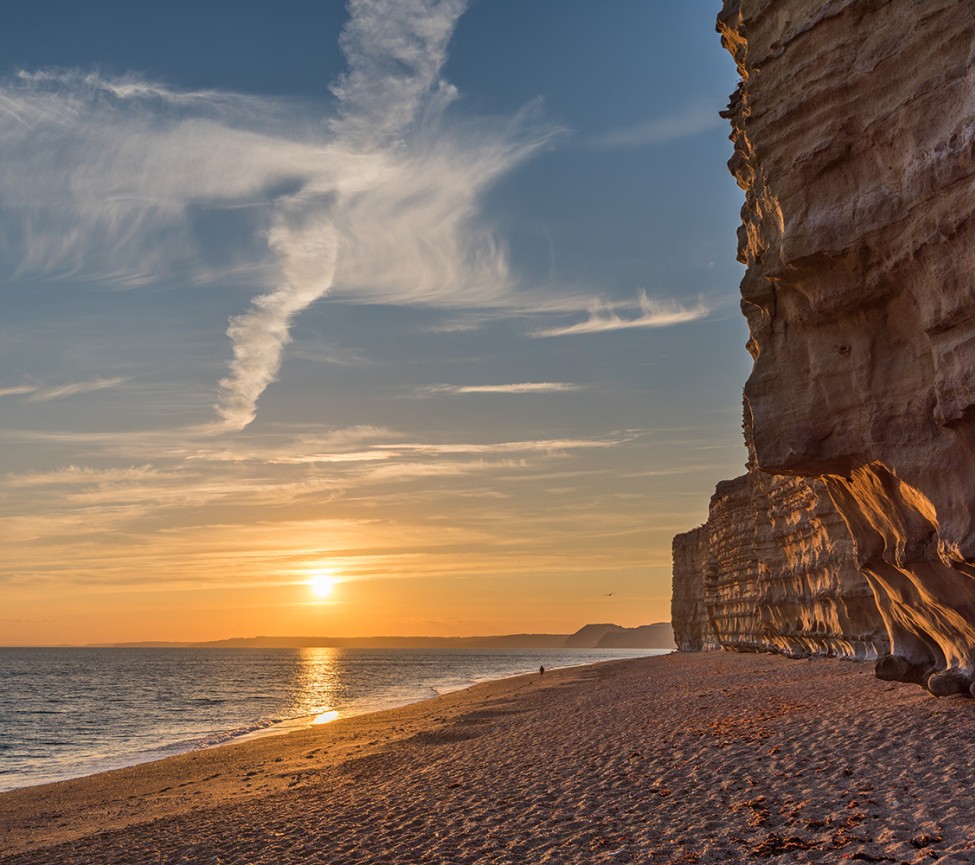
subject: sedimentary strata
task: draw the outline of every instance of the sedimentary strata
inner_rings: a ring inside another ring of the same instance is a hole
[[[707,522],[701,527],[674,538],[674,588],[672,616],[678,647],[686,652],[720,647],[748,651],[770,651],[797,657],[817,655],[872,659],[887,653],[886,632],[869,586],[854,566],[851,540],[822,483],[790,477],[768,475],[752,468],[745,476],[719,483],[712,498]]]
[[[879,676],[922,683],[938,695],[970,691],[975,675],[975,191],[975,21],[970,4],[953,0],[825,0],[727,0],[717,22],[723,43],[734,56],[742,80],[728,110],[735,150],[730,166],[746,196],[738,255],[748,268],[741,287],[754,367],[744,392],[759,469],[775,474],[819,478],[849,529],[856,563],[875,593],[891,642],[891,655],[878,661]]]
[[[707,553],[707,531],[705,525],[677,535],[673,538],[673,576],[671,614],[675,642],[679,651],[699,651],[720,648],[708,618],[704,594],[704,564]]]

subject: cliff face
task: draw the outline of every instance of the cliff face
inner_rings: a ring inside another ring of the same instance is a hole
[[[764,589],[761,606],[764,612],[764,638],[779,651],[793,655],[829,655],[860,658],[876,658],[889,653],[887,634],[870,586],[855,566],[850,535],[821,482],[767,474],[753,469],[749,474],[755,518],[756,556],[759,562],[759,583]]]
[[[879,676],[923,683],[936,695],[969,691],[975,678],[975,194],[975,20],[969,4],[948,0],[825,0],[726,0],[718,25],[725,45],[737,61],[742,81],[728,112],[736,151],[730,167],[746,194],[738,256],[748,266],[741,288],[755,368],[744,390],[758,466],[765,472],[819,478],[849,529],[856,563],[872,588],[890,636],[892,655],[878,662]]]
[[[707,526],[701,527],[675,536],[672,545],[673,556],[672,619],[675,641],[679,651],[700,651],[719,647],[716,636],[709,623],[705,602],[704,585],[704,564],[707,553]]]
[[[720,646],[754,650],[762,646],[762,614],[759,604],[759,595],[764,593],[758,583],[759,569],[755,540],[755,510],[747,475],[728,481],[723,481],[718,484],[712,497],[705,529],[707,533],[707,551],[704,561],[703,577],[706,606],[710,625]]]
[[[771,651],[797,657],[817,655],[872,659],[887,652],[886,633],[869,586],[854,566],[850,538],[822,483],[789,477],[767,475],[753,468],[744,476],[717,485],[705,526],[674,538],[674,595],[672,616],[678,648],[689,651],[721,647],[750,651]]]

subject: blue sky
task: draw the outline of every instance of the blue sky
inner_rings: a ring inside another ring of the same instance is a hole
[[[5,318],[0,327],[0,533],[7,539],[0,567],[0,643],[211,638],[252,633],[443,634],[572,630],[592,619],[632,625],[669,618],[669,537],[702,521],[714,482],[741,472],[740,393],[748,362],[737,302],[735,239],[741,196],[725,166],[731,150],[720,111],[737,79],[713,29],[718,4],[575,0],[315,3],[173,2],[160,6],[104,1],[18,6],[0,34],[0,239]],[[323,571],[338,585],[328,600],[309,598],[307,581]]]

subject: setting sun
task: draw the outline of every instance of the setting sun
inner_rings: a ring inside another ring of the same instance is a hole
[[[335,578],[329,574],[325,573],[318,573],[309,579],[309,585],[314,595],[320,598],[324,598],[330,596],[334,589],[336,582]]]
[[[287,39],[262,4],[218,0],[197,4],[101,0],[97,13],[48,14],[66,3],[7,3],[0,41],[13,65],[0,75],[0,293],[18,300],[5,306],[0,345],[0,646],[205,641],[257,637],[457,636],[573,632],[593,617],[631,627],[670,619],[672,534],[705,519],[716,477],[737,477],[749,455],[741,440],[740,388],[751,367],[743,320],[725,314],[743,274],[735,253],[742,192],[724,164],[733,151],[719,109],[739,84],[735,64],[712,34],[715,0],[692,3],[580,2],[564,17],[560,0],[488,4],[457,0],[291,3]],[[236,9],[244,52],[195,37]],[[503,33],[512,71],[499,76],[491,46]],[[643,361],[668,357],[649,400]],[[668,32],[667,49],[644,50],[648,26]],[[644,80],[665,81],[666,100],[647,102]],[[552,16],[571,31],[569,51],[549,33]],[[575,39],[606,56],[579,63]],[[158,7],[173,26],[146,26]],[[104,40],[103,16],[125,37]]]

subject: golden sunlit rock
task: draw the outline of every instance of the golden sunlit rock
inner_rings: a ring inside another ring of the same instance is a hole
[[[772,651],[795,657],[820,655],[851,658],[877,658],[888,653],[887,632],[867,582],[854,565],[851,538],[822,481],[769,474],[758,470],[751,458],[747,475],[719,483],[711,501],[709,517],[704,526],[674,537],[673,622],[679,648],[690,651],[725,648],[753,651]]]
[[[853,559],[872,591],[890,637],[891,655],[878,660],[878,676],[925,684],[934,694],[968,693],[975,677],[975,356],[975,218],[971,47],[975,40],[975,20],[968,5],[942,0],[918,3],[829,3],[783,0],[771,12],[768,0],[726,0],[718,24],[723,43],[735,58],[742,80],[728,110],[736,152],[729,167],[746,193],[738,256],[748,269],[740,286],[755,366],[745,388],[746,412],[753,428],[755,464],[762,472],[809,478],[818,499],[824,489],[850,530]],[[813,597],[828,587],[824,580],[799,593],[797,584],[782,598],[804,616]],[[799,526],[806,510],[796,504],[793,519]]]

